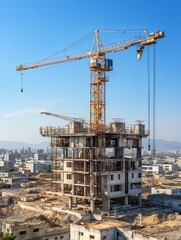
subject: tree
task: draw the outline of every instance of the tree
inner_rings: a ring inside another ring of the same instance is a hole
[[[16,239],[16,235],[15,237],[14,233],[12,233],[6,232],[8,233],[3,233],[3,234],[0,238],[0,240],[15,240]]]

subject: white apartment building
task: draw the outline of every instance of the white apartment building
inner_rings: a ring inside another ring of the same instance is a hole
[[[177,196],[181,197],[181,188],[173,188],[169,186],[168,187],[164,186],[165,187],[152,187],[151,190],[151,194],[165,194],[173,196]]]
[[[153,166],[149,165],[143,165],[142,168],[142,172],[148,173],[148,172],[152,173],[159,174],[163,172],[163,167],[160,165],[151,165]]]
[[[168,172],[175,172],[178,168],[176,164],[162,164],[163,170],[163,171]]]

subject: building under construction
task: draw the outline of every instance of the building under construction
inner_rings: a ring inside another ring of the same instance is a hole
[[[138,204],[141,204],[142,181],[141,175],[142,157],[141,159],[142,142],[142,138],[147,136],[147,133],[143,124],[139,122],[135,123],[130,129],[125,128],[125,123],[117,119],[116,121],[112,122],[106,130],[101,132],[90,133],[88,128],[80,122],[71,122],[64,128],[45,127],[41,129],[41,134],[47,137],[51,137],[51,141],[53,165],[52,174],[53,172],[53,190],[69,197],[69,207],[78,204],[89,204],[92,212],[96,209],[100,209],[108,212],[117,206],[129,206],[132,195],[138,199]]]
[[[108,126],[106,123],[106,86],[107,78],[106,73],[113,70],[113,60],[105,58],[107,53],[112,53],[127,49],[134,46],[137,46],[137,57],[140,61],[144,47],[156,44],[158,38],[164,38],[164,32],[159,31],[149,34],[146,30],[142,31],[145,36],[138,36],[132,39],[110,45],[104,47],[101,40],[98,29],[96,30],[91,50],[87,52],[55,59],[42,61],[34,64],[16,66],[18,71],[26,70],[74,60],[79,60],[85,58],[90,58],[90,122],[88,123],[82,119],[70,119],[70,123],[64,128],[45,127],[40,129],[42,136],[51,137],[52,157],[53,164],[52,169],[53,177],[52,181],[53,185],[53,190],[69,197],[69,207],[83,205],[88,208],[93,212],[97,209],[109,212],[121,206],[129,207],[132,197],[137,197],[137,204],[141,204],[142,181],[141,174],[141,160],[142,138],[148,135],[143,124],[140,122],[135,123],[130,129],[127,129],[124,122],[118,119],[112,122]],[[48,113],[48,115],[56,115]]]

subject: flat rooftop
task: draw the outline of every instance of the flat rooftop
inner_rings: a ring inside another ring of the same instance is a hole
[[[107,220],[105,221],[95,221],[88,223],[80,222],[79,226],[80,225],[81,225],[85,227],[86,228],[92,228],[96,230],[102,230],[110,228],[120,227],[124,227],[128,224],[124,222],[116,221]]]

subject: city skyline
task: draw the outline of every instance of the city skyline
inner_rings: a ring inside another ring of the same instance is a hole
[[[158,40],[157,47],[157,114],[156,138],[160,139],[181,141],[181,132],[180,123],[181,115],[179,111],[180,95],[180,53],[181,47],[179,43],[181,34],[178,30],[181,19],[179,12],[181,5],[180,1],[158,1],[140,1],[139,5],[134,1],[112,1],[111,6],[109,1],[61,1],[55,0],[51,1],[32,1],[25,4],[23,0],[5,1],[0,3],[1,53],[1,118],[0,122],[1,140],[23,141],[29,143],[37,143],[45,140],[39,133],[39,126],[67,124],[59,119],[41,115],[40,111],[46,111],[65,114],[66,115],[83,117],[89,120],[89,59],[65,63],[42,69],[23,72],[23,86],[21,81],[21,75],[16,70],[16,66],[20,64],[35,62],[45,58],[69,46],[85,36],[90,35],[73,48],[52,57],[57,57],[84,51],[88,51],[91,46],[94,29],[129,29],[134,30],[146,29],[150,32],[157,30],[165,31],[166,38]],[[109,75],[109,81],[107,85],[107,121],[117,117],[124,118],[128,126],[138,119],[143,120],[147,128],[147,49],[145,49],[141,61],[136,60],[136,48],[134,47],[128,50],[106,56],[113,59],[113,71]],[[108,33],[103,35],[103,42],[113,43],[124,40],[126,35]],[[135,32],[132,36],[139,35]],[[20,92],[23,87],[23,93]]]

